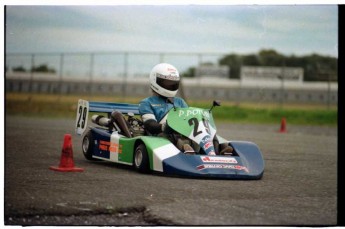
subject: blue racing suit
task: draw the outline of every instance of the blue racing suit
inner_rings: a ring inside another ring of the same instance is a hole
[[[166,121],[165,117],[169,110],[173,108],[172,104],[168,102],[166,97],[158,96],[152,96],[142,100],[139,104],[139,112],[142,117],[144,124],[145,127],[150,133],[155,134],[162,132],[162,124],[164,125],[165,121]],[[189,107],[183,99],[178,97],[174,97],[174,103],[175,107],[179,107],[184,108]]]

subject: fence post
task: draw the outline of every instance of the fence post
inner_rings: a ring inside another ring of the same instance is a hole
[[[280,104],[280,108],[283,108],[285,96],[285,89],[284,85],[285,75],[286,74],[285,71],[285,64],[284,64],[281,70],[282,74],[281,75],[281,93]]]
[[[240,106],[242,94],[242,87],[243,89],[242,80],[243,70],[243,66],[241,63],[240,68],[239,84],[239,85],[238,89],[237,87],[238,93],[237,92],[235,96],[237,97],[236,98],[235,104],[237,107]],[[231,67],[230,65],[229,74],[229,80],[231,76],[231,74],[230,76],[231,72]]]
[[[331,84],[330,86],[331,80],[330,81],[331,74],[328,74],[328,82],[327,95],[328,93],[327,100],[327,107],[328,111],[330,109],[331,97]]]
[[[60,91],[59,100],[62,94],[63,94],[62,89],[62,83],[63,71],[63,67],[64,55],[62,52],[60,55],[60,65],[59,69],[60,67],[59,72],[59,93]]]
[[[33,76],[34,68],[34,62],[35,54],[31,54],[31,67],[30,76],[29,87],[28,92],[31,93],[32,91]]]
[[[89,92],[92,97],[93,93],[93,77],[94,61],[94,53],[91,53],[90,56],[90,78],[89,85],[90,89],[89,87]]]

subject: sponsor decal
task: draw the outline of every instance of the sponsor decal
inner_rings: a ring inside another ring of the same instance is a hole
[[[200,145],[203,149],[207,155],[216,155],[215,152],[213,142],[209,139],[211,139],[210,135],[207,135],[203,137],[200,142]]]
[[[151,106],[156,107],[160,107],[164,105],[160,104],[151,104]]]
[[[210,142],[210,136],[208,135],[202,139],[200,143],[203,144],[207,144],[205,143]]]
[[[236,165],[220,164],[203,164],[198,166],[197,165],[197,170],[210,169],[230,169],[239,170],[243,170],[247,172],[249,172],[249,170],[244,166]]]
[[[205,163],[215,163],[232,164],[236,164],[238,163],[236,159],[232,157],[218,157],[204,156],[200,156],[202,161]]]
[[[183,116],[183,118],[190,116],[195,116],[199,114],[204,115],[202,116],[209,120],[210,116],[209,112],[201,109],[189,109],[187,110],[179,110],[179,117]]]
[[[233,166],[236,168],[234,169],[241,170],[246,170],[244,171],[249,172],[248,168],[244,166],[237,165]]]
[[[109,150],[111,153],[122,153],[122,145],[120,144],[114,143],[110,143]]]
[[[101,141],[103,140],[99,141],[99,149],[103,151],[109,151],[111,152],[122,153],[122,145],[114,143],[111,143],[107,141]]]
[[[205,151],[206,150],[212,146],[212,144],[209,140],[209,142],[206,142],[204,146]]]
[[[106,145],[110,145],[110,142],[106,141],[104,141],[100,140],[100,144]]]
[[[108,151],[108,148],[110,144],[110,142],[100,140],[99,143],[99,149],[103,151]]]
[[[205,168],[205,166],[204,165],[200,165],[196,167],[198,170],[201,170]]]

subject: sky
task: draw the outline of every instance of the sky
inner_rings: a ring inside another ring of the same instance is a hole
[[[92,52],[133,51],[156,52],[227,53],[251,54],[263,49],[274,49],[280,53],[287,55],[306,55],[315,53],[334,57],[338,57],[338,6],[321,4],[295,5],[248,5],[124,5],[101,6],[97,5],[69,5],[65,6],[53,5],[29,5],[25,6],[17,5],[7,5],[5,9],[5,53],[75,52]]]

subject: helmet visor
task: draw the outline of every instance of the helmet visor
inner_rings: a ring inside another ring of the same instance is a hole
[[[178,90],[179,86],[179,80],[172,80],[164,79],[157,77],[156,81],[158,85],[170,91],[174,91]]]

